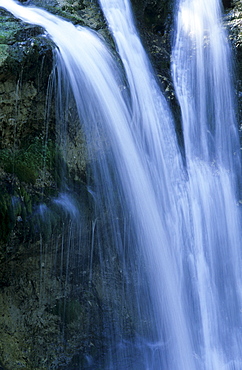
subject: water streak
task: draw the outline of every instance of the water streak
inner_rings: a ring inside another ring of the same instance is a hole
[[[221,24],[221,9],[219,1],[202,2],[197,0],[178,1],[178,13],[176,21],[176,32],[172,58],[174,83],[181,108],[186,160],[188,167],[190,206],[192,224],[189,247],[186,252],[191,262],[187,272],[189,280],[195,280],[191,287],[193,299],[188,298],[188,312],[193,322],[193,338],[197,337],[195,332],[199,327],[199,336],[196,344],[199,355],[204,363],[203,369],[241,369],[241,350],[239,344],[241,340],[241,253],[241,211],[238,204],[239,182],[241,175],[239,140],[235,111],[234,97],[232,81],[231,54],[226,33]],[[191,305],[195,306],[191,313]]]

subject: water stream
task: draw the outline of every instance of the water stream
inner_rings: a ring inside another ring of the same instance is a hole
[[[239,347],[241,335],[238,324],[241,320],[240,308],[241,292],[241,251],[240,212],[237,202],[241,177],[241,169],[232,80],[231,53],[226,32],[221,25],[221,4],[217,1],[210,1],[209,5],[198,0],[180,1],[176,23],[176,34],[172,57],[175,88],[182,112],[182,120],[188,175],[191,221],[189,244],[186,254],[188,263],[186,267],[189,281],[193,281],[190,288],[192,299],[188,298],[188,307],[194,306],[190,317],[194,317],[193,328],[193,338],[197,337],[197,341],[206,369],[237,368],[241,367],[241,353]]]
[[[172,55],[172,70],[177,98],[181,108],[185,158],[183,158],[178,144],[171,110],[158,86],[151,66],[134,25],[130,5],[127,0],[99,0],[121,59],[123,68],[115,61],[109,49],[96,33],[83,27],[77,27],[41,9],[23,6],[12,0],[0,0],[0,5],[24,21],[42,26],[57,46],[55,57],[57,116],[64,117],[63,111],[74,98],[80,123],[84,131],[89,155],[91,180],[87,187],[95,206],[95,215],[92,226],[91,256],[97,248],[103,280],[102,292],[110,304],[107,308],[105,326],[108,349],[105,360],[105,369],[115,370],[138,369],[200,370],[242,369],[241,328],[241,213],[238,203],[240,167],[239,141],[236,124],[231,76],[230,51],[226,35],[220,23],[222,14],[218,0],[210,0],[209,5],[197,0],[181,0],[176,7],[174,45]],[[134,333],[128,335],[123,320],[125,310],[134,313]],[[55,202],[66,206],[68,197],[62,194]],[[90,284],[94,278],[90,258]],[[120,284],[115,281],[119,270]]]

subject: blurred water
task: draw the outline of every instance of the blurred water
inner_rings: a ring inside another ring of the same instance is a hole
[[[181,109],[187,168],[189,180],[188,185],[191,224],[189,242],[184,249],[188,263],[186,267],[188,281],[192,282],[189,293],[187,311],[192,323],[191,329],[196,349],[204,364],[204,369],[238,369],[242,367],[241,358],[241,285],[241,210],[239,206],[239,194],[241,183],[241,169],[239,139],[234,98],[232,59],[227,33],[222,24],[221,3],[216,0],[212,0],[208,3],[197,0],[184,0],[177,3],[178,11],[175,23],[176,28],[172,58],[172,66],[175,88]]]

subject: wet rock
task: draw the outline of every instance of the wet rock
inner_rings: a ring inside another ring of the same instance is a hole
[[[240,0],[235,0],[230,3],[231,7],[227,9],[225,20],[225,24],[228,30],[234,53],[236,58],[235,61],[235,75],[236,87],[238,100],[239,106],[238,104],[240,126],[241,134],[241,142],[242,140],[242,4]]]

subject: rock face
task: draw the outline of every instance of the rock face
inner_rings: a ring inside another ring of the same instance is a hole
[[[234,0],[233,4],[233,8],[228,11],[227,16],[227,24],[229,29],[230,35],[236,58],[235,67],[235,79],[237,82],[237,93],[239,104],[239,111],[240,129],[242,132],[242,61],[242,7],[242,3],[238,0]]]
[[[29,370],[90,368],[90,357],[96,362],[93,368],[102,369],[102,354],[105,354],[105,308],[109,306],[119,310],[118,300],[121,294],[121,288],[118,283],[122,278],[115,255],[112,256],[112,263],[117,263],[117,274],[103,283],[97,256],[91,256],[92,230],[94,223],[89,194],[85,183],[87,160],[85,149],[85,141],[78,127],[79,123],[74,119],[68,130],[66,146],[68,150],[63,154],[59,141],[59,133],[55,125],[55,112],[54,101],[46,106],[46,96],[50,94],[53,45],[43,35],[43,30],[14,19],[10,14],[0,10],[0,132],[1,136],[0,151],[0,313],[0,369],[8,370],[25,369]],[[166,91],[168,98],[173,99],[169,70],[170,58],[170,32],[172,21],[171,9],[173,5],[172,0],[132,0],[138,28],[153,62],[157,75]],[[77,24],[88,26],[101,34],[107,41],[111,40],[97,1],[83,0],[23,0],[21,2],[42,7]],[[237,55],[237,60],[241,61],[242,47],[242,14],[241,1],[224,1],[227,11],[227,22]],[[134,315],[128,309],[119,316],[125,318],[127,337],[132,336]],[[63,177],[73,194],[71,198],[63,196],[61,184]],[[108,302],[103,293],[104,284],[117,292]],[[242,64],[237,62],[238,81],[242,80]],[[75,213],[75,221],[67,208],[68,204]],[[242,85],[239,81],[238,92],[242,98]],[[92,269],[93,281],[90,287],[90,268]]]
[[[73,280],[77,261],[80,267],[85,261],[88,267],[88,225],[83,225],[81,239],[74,245],[82,245],[82,253],[78,253],[73,246],[68,245],[66,237],[69,233],[71,220],[58,199],[61,183],[61,179],[64,175],[75,193],[75,188],[87,199],[87,195],[83,181],[86,163],[82,137],[74,121],[69,129],[68,150],[64,157],[58,143],[59,137],[55,127],[54,104],[46,105],[46,97],[50,93],[53,45],[43,35],[43,30],[20,22],[1,10],[0,39],[0,113],[1,117],[0,130],[1,135],[0,154],[0,220],[1,224],[0,239],[0,368],[10,370],[21,368],[29,369],[74,368],[78,364],[84,368],[87,354],[95,357],[97,352],[102,352],[101,324],[102,317],[95,288],[87,289],[87,272],[82,271],[78,279],[79,288]],[[96,11],[94,5],[86,13],[84,6],[76,5],[75,17],[71,11],[67,12],[68,2],[63,2],[56,8],[57,2],[46,1],[46,7],[55,9],[61,16],[66,15],[75,21],[97,29],[101,16],[100,10]],[[72,228],[77,240],[80,236],[79,225]],[[67,252],[75,263],[67,264]],[[83,202],[75,207],[81,207],[83,213],[86,206]],[[95,323],[90,334],[90,320]],[[88,302],[92,302],[91,309]]]

